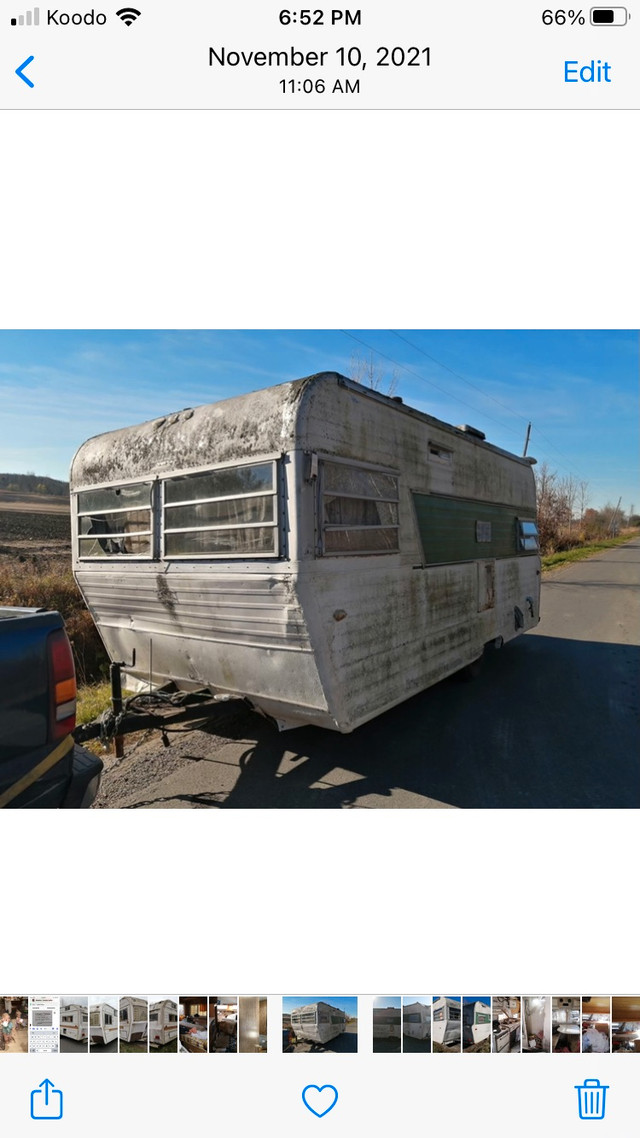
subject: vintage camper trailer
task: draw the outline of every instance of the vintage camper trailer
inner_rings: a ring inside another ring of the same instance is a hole
[[[323,1001],[302,1006],[293,1010],[291,1014],[291,1027],[298,1040],[305,1040],[315,1043],[327,1043],[346,1031],[347,1017],[344,1012]]]
[[[432,1037],[433,1043],[439,1044],[444,1047],[459,1047],[461,1036],[461,1003],[448,997],[441,997],[432,1004]]]
[[[178,1033],[178,1013],[176,1001],[166,1000],[149,1005],[149,1044],[150,1048],[158,1047],[177,1039]]]
[[[91,1004],[89,1020],[90,1046],[99,1045],[105,1045],[118,1037],[118,1012],[109,1003]]]
[[[490,1040],[492,1021],[490,1004],[476,1001],[463,1004],[463,1043],[465,1047],[479,1044],[484,1040]]]
[[[60,1034],[65,1037],[81,1041],[87,1039],[89,1026],[88,1021],[88,1007],[77,1004],[67,1004],[61,1006],[60,1013]]]
[[[120,1001],[119,1026],[119,1037],[122,1042],[130,1043],[146,1041],[148,1032],[148,1005],[145,999],[131,997],[122,997]]]
[[[132,681],[241,696],[284,727],[307,723],[347,732],[480,658],[486,645],[499,646],[538,624],[540,581],[533,459],[517,457],[486,442],[481,432],[468,427],[454,427],[330,371],[105,434],[84,442],[74,457],[70,473],[74,574],[112,660],[134,662],[128,671]]]
[[[403,1034],[408,1037],[420,1040],[427,1040],[431,1038],[431,1007],[419,1002],[414,1002],[403,1007]]]
[[[401,1012],[400,1008],[388,1007],[373,1007],[373,1039],[400,1039],[402,1034],[401,1025]]]

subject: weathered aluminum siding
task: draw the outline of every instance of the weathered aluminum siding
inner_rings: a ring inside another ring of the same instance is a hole
[[[76,567],[76,576],[111,658],[129,662],[135,647],[136,665],[126,670],[142,680],[151,673],[156,684],[170,679],[187,688],[210,686],[222,692],[296,703],[308,709],[327,710],[308,634],[291,573],[217,571],[210,566],[192,567],[173,566],[161,572],[159,564],[116,565],[101,563]]]

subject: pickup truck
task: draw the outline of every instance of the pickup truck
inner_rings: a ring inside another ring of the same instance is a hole
[[[90,806],[97,794],[103,765],[99,759],[75,744],[73,736],[76,711],[76,682],[72,651],[61,614],[39,609],[0,607],[0,808],[76,808]]]

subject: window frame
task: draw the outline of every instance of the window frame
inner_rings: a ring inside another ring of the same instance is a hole
[[[397,555],[400,551],[400,489],[399,484],[400,474],[398,470],[371,464],[350,458],[347,459],[328,455],[319,455],[318,487],[317,498],[318,535],[317,552],[319,557],[364,557]],[[326,496],[344,498],[364,502],[386,503],[395,505],[398,519],[395,523],[374,525],[358,524],[350,525],[338,523],[327,523],[324,519],[324,506]],[[326,468],[328,464],[371,474],[382,474],[395,480],[396,497],[369,497],[361,494],[326,489]],[[337,550],[327,550],[325,536],[327,532],[342,532],[349,531],[368,532],[395,529],[397,538],[396,547],[389,549]]]
[[[164,561],[216,560],[221,561],[236,560],[270,560],[283,557],[284,544],[281,526],[280,505],[282,498],[280,481],[282,462],[274,456],[251,461],[209,466],[195,470],[177,472],[162,478],[159,504],[161,543],[160,557]],[[175,478],[186,478],[255,466],[270,466],[272,470],[272,488],[268,490],[251,491],[243,494],[227,494],[203,498],[183,499],[167,504],[165,492],[165,485]],[[217,502],[271,497],[273,501],[273,520],[268,522],[225,523],[221,524],[179,527],[166,527],[167,511],[177,508]],[[269,551],[251,552],[216,552],[212,551],[177,553],[168,553],[166,535],[251,529],[272,529],[274,537],[273,549]]]
[[[540,554],[540,546],[539,533],[536,518],[526,518],[516,517],[516,532],[517,554]],[[525,532],[524,526],[533,526],[533,532]],[[533,541],[534,545],[526,544]]]
[[[151,561],[156,559],[157,523],[156,503],[158,478],[139,479],[124,482],[118,482],[89,487],[74,491],[76,499],[75,514],[77,531],[75,538],[78,561],[102,564],[113,561],[123,561],[127,562],[136,560]],[[138,530],[127,533],[103,534],[81,534],[81,518],[94,517],[103,514],[130,514],[144,510],[149,512],[150,529],[146,530]],[[111,507],[105,510],[81,510],[81,498],[83,494],[96,493],[102,490],[119,490],[136,486],[149,486],[149,506],[133,506]],[[92,555],[82,552],[83,544],[91,542],[97,543],[102,538],[123,538],[149,537],[149,551],[145,553],[102,553],[98,555]]]

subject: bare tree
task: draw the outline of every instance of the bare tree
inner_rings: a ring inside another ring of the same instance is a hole
[[[570,475],[562,479],[558,478],[557,472],[551,470],[547,462],[543,462],[536,472],[536,481],[538,516],[538,528],[542,553],[550,553],[558,549],[561,543],[563,531],[570,534],[575,501],[578,493],[578,485],[574,477]]]
[[[580,521],[583,522],[588,499],[589,487],[587,480],[581,480],[578,487],[578,497],[580,512]]]
[[[399,379],[398,371],[394,368],[389,376],[382,365],[375,362],[372,351],[367,359],[355,352],[351,357],[350,370],[350,378],[355,381],[376,391],[381,391],[386,388],[383,393],[389,396],[393,396],[397,390]]]

